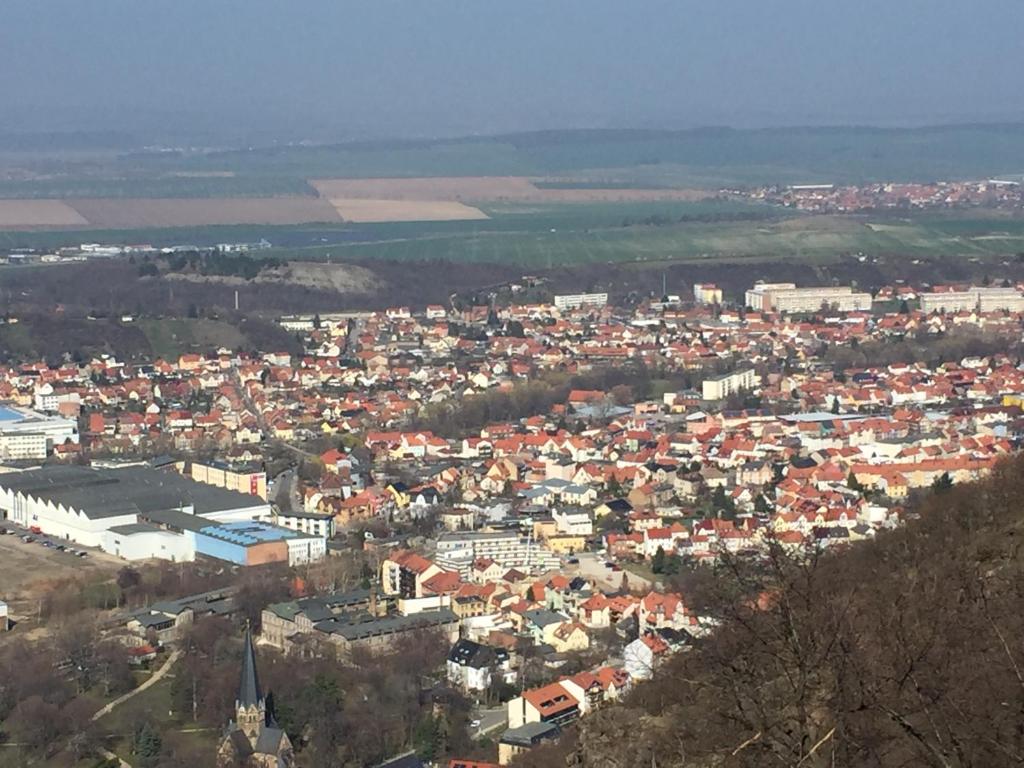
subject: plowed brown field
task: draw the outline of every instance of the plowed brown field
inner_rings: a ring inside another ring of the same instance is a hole
[[[708,193],[697,190],[674,189],[582,188],[539,188],[527,177],[423,177],[413,178],[323,179],[309,181],[323,197],[337,200],[346,199],[429,201],[500,202],[506,201],[548,203],[571,202],[619,202],[667,200],[692,200],[705,198]]]
[[[58,200],[23,200],[5,199],[0,201],[0,227],[12,229],[19,228],[88,226],[88,220],[66,202]]]
[[[314,223],[336,223],[340,221],[337,211],[324,199],[298,197],[282,198],[207,199],[93,199],[68,201],[92,226],[113,229],[151,228],[229,224],[255,224],[280,225]]]
[[[362,222],[444,221],[488,219],[487,215],[479,209],[457,201],[433,200],[386,200],[364,199],[343,199],[331,198],[331,203],[344,220],[357,223]]]

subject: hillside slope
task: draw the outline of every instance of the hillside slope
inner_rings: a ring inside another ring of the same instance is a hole
[[[709,590],[696,590],[709,605],[732,606],[717,612],[723,624],[713,637],[691,652],[676,657],[654,682],[640,687],[625,705],[606,709],[583,722],[572,764],[587,768],[734,766],[801,766],[805,768],[832,766],[927,766],[954,768],[1020,765],[1024,759],[1024,554],[1021,550],[1024,489],[1024,457],[1004,463],[988,481],[932,495],[918,507],[919,515],[905,527],[848,550],[802,562],[780,556],[759,572],[747,563],[727,562]]]

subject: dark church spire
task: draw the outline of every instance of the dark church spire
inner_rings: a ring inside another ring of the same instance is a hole
[[[245,643],[243,653],[241,674],[238,698],[238,705],[245,708],[259,706],[263,703],[263,697],[259,681],[254,646],[250,627],[246,626]]]

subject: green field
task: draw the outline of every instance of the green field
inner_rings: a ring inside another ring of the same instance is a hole
[[[28,232],[0,232],[0,247],[52,248],[89,241],[131,243],[211,245],[218,242],[253,241],[265,237],[275,248],[255,254],[295,259],[374,260],[442,260],[494,263],[514,263],[537,269],[568,264],[637,261],[695,260],[716,257],[821,259],[844,254],[988,257],[1024,253],[1024,218],[970,211],[937,214],[915,213],[905,216],[813,216],[760,204],[711,199],[697,202],[541,204],[510,204],[483,206],[489,220],[275,227],[245,226],[120,231]]]
[[[222,347],[233,349],[249,344],[248,339],[236,326],[226,322],[204,319],[168,319],[150,320],[139,320],[138,325],[150,343],[154,356],[175,360],[183,353]]]
[[[691,222],[659,226],[571,226],[563,219],[546,219],[557,226],[515,228],[514,215],[487,211],[495,216],[487,228],[465,225],[462,230],[400,235],[384,240],[302,250],[301,258],[388,259],[406,260],[415,259],[503,263],[512,262],[528,267],[545,268],[568,264],[633,261],[672,261],[724,257],[774,258],[789,257],[809,259],[832,258],[841,253],[881,255],[921,256],[936,255],[991,256],[1024,252],[1024,219],[982,220],[919,217],[911,221],[883,220],[884,224],[853,217],[795,217],[779,220],[753,221]],[[507,229],[494,228],[495,222],[507,222]]]
[[[28,248],[51,249],[88,242],[113,243],[147,243],[156,246],[183,244],[206,246],[226,242],[252,242],[265,238],[276,246],[298,248],[315,244],[323,237],[332,243],[336,241],[358,242],[454,235],[482,232],[545,232],[554,229],[584,230],[588,228],[619,227],[627,218],[637,221],[653,216],[669,217],[728,216],[736,215],[773,217],[793,215],[785,210],[765,205],[726,200],[689,202],[534,204],[494,206],[485,208],[492,219],[469,221],[403,222],[376,224],[270,226],[266,225],[232,225],[174,228],[118,230],[98,230],[94,229],[41,231],[8,230],[0,232],[0,248]]]

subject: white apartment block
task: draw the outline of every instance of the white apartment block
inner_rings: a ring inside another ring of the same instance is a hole
[[[515,569],[527,572],[543,570],[557,566],[559,562],[558,556],[543,548],[532,538],[524,537],[517,531],[501,532],[471,532],[442,534],[437,541],[435,562],[442,568],[458,571],[463,577],[468,577],[474,561],[479,558],[491,559],[504,569]]]
[[[711,283],[696,283],[693,287],[693,293],[695,302],[705,304],[721,304],[723,300],[723,294],[722,289]]]
[[[793,312],[814,312],[824,308],[845,312],[871,310],[872,298],[869,293],[855,293],[851,286],[797,288],[794,283],[758,283],[745,293],[745,303],[752,309],[763,311]]]
[[[759,383],[758,378],[753,369],[745,369],[738,371],[706,379],[702,383],[702,399],[710,401],[715,401],[724,399],[734,392],[747,391],[756,387]]]
[[[73,444],[80,442],[76,420],[49,416],[26,409],[3,405],[0,408],[0,460],[26,460],[45,459],[56,445],[61,445],[70,440]]]
[[[1020,312],[1024,311],[1024,296],[1014,287],[973,287],[965,291],[926,293],[920,294],[920,309],[927,313],[936,312],[948,312],[975,311],[988,312],[1001,311]]]
[[[587,306],[602,307],[608,304],[608,293],[594,293],[582,294],[576,294],[554,295],[554,306],[561,311],[581,308]]]

